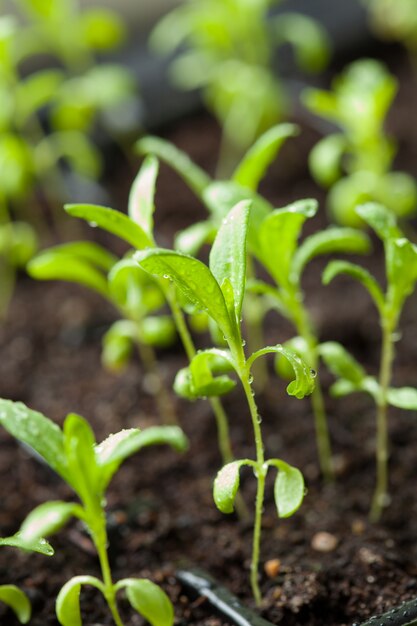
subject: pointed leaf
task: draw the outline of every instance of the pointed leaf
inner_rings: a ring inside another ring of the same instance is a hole
[[[69,470],[65,455],[63,440],[63,434],[60,428],[54,423],[40,413],[32,410],[27,407],[23,403],[0,399],[0,424],[13,436],[18,440],[26,444],[38,453],[54,471],[56,471],[64,480],[69,481]]]
[[[226,337],[232,337],[233,329],[223,294],[215,278],[207,266],[193,257],[176,252],[157,248],[157,249],[136,253],[134,257],[141,267],[151,274],[170,279],[196,307],[205,312],[212,317]]]
[[[316,214],[318,205],[317,201],[308,199],[296,202],[282,209],[275,210],[264,219],[259,230],[260,259],[273,277],[278,285],[286,285],[290,279],[290,269],[293,256],[297,246],[297,241],[302,227],[306,219]]]
[[[367,290],[373,299],[375,304],[380,312],[383,311],[385,299],[382,291],[374,277],[365,269],[355,264],[344,261],[333,261],[328,264],[323,273],[322,280],[325,285],[329,284],[338,274],[346,274],[359,281]]]
[[[70,472],[71,480],[71,485],[84,503],[93,500],[101,500],[101,475],[95,453],[95,440],[93,431],[87,421],[82,417],[76,414],[70,414],[66,417],[63,428],[65,453]]]
[[[349,253],[367,253],[370,249],[370,242],[366,234],[354,229],[331,227],[308,237],[299,248],[296,252],[294,256],[292,272],[296,281],[300,280],[301,275],[309,261],[318,256],[338,252],[346,254]]]
[[[42,554],[46,556],[51,556],[54,554],[54,550],[47,540],[42,537],[23,537],[21,533],[19,532],[12,536],[4,538],[0,538],[0,546],[6,546],[18,548],[30,552],[34,552]]]
[[[233,174],[232,180],[241,185],[255,191],[269,166],[272,163],[285,140],[289,137],[297,135],[299,131],[297,125],[285,123],[277,125],[271,128],[258,138],[257,140],[245,155]]]
[[[214,501],[217,507],[222,513],[229,514],[234,511],[234,502],[240,485],[239,471],[242,466],[246,464],[246,461],[233,461],[220,469],[215,479],[213,489],[213,495]]]
[[[145,248],[154,246],[153,242],[142,228],[130,218],[122,213],[109,208],[97,205],[81,204],[67,204],[64,208],[71,216],[83,219],[92,225],[103,229],[122,239],[138,250]]]
[[[153,626],[172,626],[174,622],[174,610],[171,601],[163,590],[157,585],[151,581],[146,579],[124,579],[117,584],[117,589],[125,588],[127,597],[132,607],[141,615]]]
[[[212,247],[210,254],[210,270],[221,287],[225,280],[229,280],[233,291],[235,315],[238,321],[240,317],[245,289],[246,275],[246,244],[248,224],[251,204],[247,201],[242,201],[234,207],[223,221]]]
[[[405,300],[413,293],[417,279],[417,246],[413,244],[406,238],[401,238],[388,241],[386,248],[386,268],[388,283],[387,299],[396,316],[400,313]]]
[[[26,594],[17,587],[13,585],[0,585],[0,601],[2,602],[12,609],[21,623],[26,625],[29,621],[31,616],[31,604]]]
[[[61,501],[51,501],[40,505],[30,512],[22,524],[19,533],[21,538],[25,541],[31,541],[52,535],[59,531],[70,519],[79,512],[80,507],[74,503],[69,503]]]
[[[388,399],[389,404],[396,407],[407,410],[417,410],[417,389],[410,387],[405,387],[401,388],[390,388],[387,393]]]
[[[314,389],[314,381],[316,374],[296,353],[279,344],[275,346],[268,346],[252,354],[248,361],[248,365],[251,367],[254,361],[260,357],[270,353],[274,353],[282,355],[290,363],[296,377],[287,387],[287,393],[300,399],[311,394]]]
[[[233,370],[230,354],[227,352],[215,349],[198,352],[192,360],[188,368],[184,368],[177,374],[174,385],[174,389],[179,396],[191,399],[220,396],[227,393],[236,386],[236,382],[224,374]]]
[[[362,367],[341,344],[334,342],[327,342],[320,344],[318,349],[319,353],[329,370],[337,377],[348,380],[355,385],[361,385],[364,379],[367,375],[365,371]]]
[[[289,517],[295,513],[301,505],[305,494],[305,487],[303,475],[298,469],[278,459],[267,462],[275,465],[279,469],[274,488],[274,496],[279,517],[285,518]]]
[[[376,233],[382,240],[401,237],[401,232],[398,228],[396,222],[395,214],[382,205],[369,202],[356,207],[356,212]]]
[[[77,576],[68,581],[62,588],[57,596],[56,605],[56,613],[59,623],[63,626],[82,626],[82,621],[80,607],[80,593],[82,585],[90,585],[95,587],[104,593],[103,585],[99,580],[91,576]]]
[[[149,136],[141,139],[134,145],[139,154],[153,154],[161,160],[165,162],[179,174],[199,198],[204,190],[211,181],[210,177],[200,168],[182,151],[177,148],[171,143],[157,137]]]
[[[153,216],[155,208],[154,200],[156,183],[159,167],[158,160],[152,156],[145,157],[145,159],[134,181],[130,191],[128,203],[128,213],[130,218],[142,228],[144,232],[148,235],[150,240],[153,240]]]

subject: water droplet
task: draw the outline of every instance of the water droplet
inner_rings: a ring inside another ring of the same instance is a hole
[[[95,228],[98,226],[97,222],[93,221],[89,221],[91,222],[88,222],[90,227]]]
[[[258,414],[257,420],[258,424],[261,424],[262,422],[262,417],[259,415]]]
[[[314,369],[310,368],[310,374],[312,378],[316,378],[317,374],[317,373]]]
[[[401,340],[402,338],[402,332],[400,331],[396,331],[391,334],[391,339],[393,342],[397,342]]]
[[[250,375],[248,379],[249,384],[252,384],[254,379],[253,376],[254,375]]]
[[[246,345],[246,340],[242,340],[242,347],[245,347]]]

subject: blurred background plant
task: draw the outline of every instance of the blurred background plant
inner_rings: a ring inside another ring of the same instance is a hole
[[[415,0],[364,0],[365,6],[369,8],[371,24],[376,33],[384,39],[398,41],[402,42],[409,50],[413,54],[417,53],[417,10]]]
[[[221,175],[228,175],[240,157],[257,136],[288,115],[289,105],[286,90],[279,77],[273,70],[275,51],[278,46],[291,44],[298,64],[303,70],[318,71],[324,68],[329,58],[329,42],[325,31],[319,23],[307,16],[297,13],[287,13],[283,15],[269,15],[271,6],[279,4],[279,0],[188,0],[161,19],[151,34],[150,44],[153,49],[162,54],[169,54],[180,48],[180,53],[173,61],[171,67],[172,78],[179,87],[189,90],[200,88],[206,105],[222,125],[223,135],[218,170]]]
[[[303,94],[303,102],[309,110],[340,128],[341,132],[329,134],[314,147],[310,154],[310,168],[313,176],[320,185],[329,189],[327,203],[331,216],[335,221],[348,226],[363,226],[360,216],[354,210],[357,205],[367,201],[382,202],[399,217],[408,217],[415,212],[417,201],[417,188],[414,179],[406,173],[391,171],[396,151],[395,141],[386,135],[384,128],[386,117],[397,92],[397,82],[382,63],[371,59],[363,59],[350,64],[333,82],[331,91],[308,89]]]

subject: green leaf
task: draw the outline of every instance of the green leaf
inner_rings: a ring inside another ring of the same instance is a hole
[[[345,137],[340,134],[331,134],[317,143],[311,151],[309,157],[309,164],[311,172],[315,180],[323,187],[329,187],[335,183],[342,175],[341,162],[343,155],[347,147],[347,143]]]
[[[363,233],[357,230],[349,228],[344,228],[330,227],[307,238],[295,253],[293,263],[292,271],[297,280],[300,280],[303,271],[308,263],[316,256],[338,252],[346,254],[351,253],[359,254],[369,252],[370,248],[370,242],[368,237]]]
[[[303,475],[298,469],[278,459],[268,460],[268,464],[273,464],[279,469],[274,488],[274,496],[279,517],[286,518],[294,514],[300,507],[304,498],[305,492],[305,487]]]
[[[157,175],[158,175],[159,165],[158,160],[152,156],[145,157],[145,159],[134,181],[130,191],[128,205],[128,213],[130,218],[141,227],[148,236],[150,240],[153,240],[153,216],[155,209],[154,201]]]
[[[213,244],[210,254],[210,270],[221,287],[224,294],[223,286],[225,280],[229,280],[233,291],[234,305],[236,320],[240,318],[245,290],[246,274],[246,244],[248,223],[251,205],[249,201],[243,201],[236,205],[224,219]]]
[[[169,279],[175,284],[194,305],[212,317],[226,337],[232,337],[234,330],[229,315],[224,297],[219,285],[208,267],[193,257],[176,252],[157,248],[157,249],[139,252],[134,255],[135,259],[143,269],[154,275]]]
[[[252,354],[248,360],[248,366],[251,367],[254,361],[258,358],[267,354],[272,353],[279,354],[286,358],[292,367],[296,378],[287,387],[287,393],[292,396],[301,399],[311,394],[314,389],[314,380],[316,373],[294,352],[286,348],[278,343],[276,346],[268,346]]]
[[[350,354],[342,345],[336,342],[326,342],[319,345],[318,350],[326,365],[331,372],[337,377],[348,380],[355,385],[361,385],[364,379],[367,375],[365,370],[363,368]]]
[[[83,503],[100,500],[102,493],[101,474],[95,453],[95,440],[93,431],[87,421],[82,417],[76,414],[71,413],[66,417],[63,428],[65,452],[70,472],[71,484],[73,488],[79,496]]]
[[[167,595],[159,586],[147,579],[125,579],[116,584],[118,589],[125,588],[127,597],[132,607],[141,615],[153,626],[172,626],[174,622],[174,610],[171,602]]]
[[[310,366],[311,356],[310,349],[306,340],[300,336],[294,336],[283,344],[283,347],[293,352],[301,358],[306,364]],[[275,357],[274,367],[277,374],[285,380],[292,380],[294,374],[293,369],[288,360],[279,353]]]
[[[137,324],[128,320],[117,320],[105,334],[102,341],[103,350],[102,351],[102,361],[105,367],[112,371],[119,371],[126,365],[130,358],[133,350],[135,340],[137,339]]]
[[[275,34],[276,37],[280,43],[288,43],[292,45],[298,65],[304,70],[314,72],[321,71],[328,63],[330,56],[330,39],[324,27],[317,21],[306,15],[299,13],[288,12],[273,18],[270,26]]]
[[[51,501],[40,505],[33,510],[26,518],[21,526],[19,533],[22,539],[29,542],[35,540],[54,534],[60,530],[73,516],[78,515],[80,509],[78,505],[61,501]]]
[[[198,197],[202,196],[204,189],[208,186],[211,181],[210,177],[189,158],[185,153],[177,148],[171,143],[157,137],[149,136],[141,139],[134,145],[139,154],[152,154],[169,165],[179,174]]]
[[[272,163],[285,140],[289,137],[297,135],[299,131],[297,125],[285,123],[274,126],[261,135],[245,155],[233,173],[232,180],[241,185],[255,191],[269,166]]]
[[[224,351],[215,349],[198,352],[192,360],[188,368],[184,368],[178,372],[174,385],[174,389],[179,396],[193,400],[197,398],[214,397],[223,395],[229,392],[236,386],[236,382],[224,373],[233,370],[230,354]]]
[[[214,239],[216,229],[211,220],[205,220],[207,221],[198,222],[193,224],[189,227],[178,233],[175,238],[174,248],[186,254],[194,256],[199,252],[204,243],[206,243]]]
[[[384,295],[376,280],[374,278],[367,270],[355,264],[344,261],[333,261],[328,264],[323,273],[322,280],[325,285],[329,284],[338,274],[347,274],[361,283],[367,290],[373,299],[375,304],[380,312],[384,311],[385,301]]]
[[[417,246],[413,244],[406,238],[399,238],[401,239],[389,240],[386,245],[386,269],[388,281],[387,299],[394,316],[398,316],[407,297],[413,293],[417,279]]]
[[[63,208],[71,215],[85,220],[95,227],[99,227],[122,239],[138,250],[153,246],[153,242],[142,228],[130,218],[123,214],[110,208],[97,205],[81,204],[68,204]]]
[[[244,460],[230,462],[220,469],[215,479],[213,489],[213,495],[214,501],[217,507],[222,513],[229,514],[234,511],[234,503],[239,487],[240,482],[239,473],[240,468],[248,462]]]
[[[54,554],[54,550],[47,540],[42,537],[23,537],[20,531],[12,536],[4,538],[0,538],[0,546],[6,546],[18,548],[25,551],[38,553],[47,556],[51,556]]]
[[[65,455],[62,431],[57,425],[40,413],[30,409],[22,403],[8,400],[0,399],[0,424],[13,436],[30,447],[42,457],[50,467],[60,475],[64,480],[69,481],[69,469]]]
[[[390,211],[381,204],[369,202],[356,207],[356,212],[376,233],[382,240],[401,237],[401,232],[397,227],[395,215],[392,211]]]
[[[2,602],[12,609],[21,623],[26,625],[29,621],[31,616],[31,604],[26,594],[14,585],[0,585],[0,601]]]
[[[78,257],[89,262],[96,267],[101,269],[106,272],[109,272],[118,260],[118,258],[103,247],[92,242],[81,241],[77,241],[59,245],[49,249],[47,251],[52,250],[61,252],[69,255]]]
[[[182,430],[178,427],[174,426],[161,426],[157,427],[150,427],[144,430],[134,429],[127,429],[111,435],[101,443],[95,447],[95,451],[98,463],[102,471],[105,486],[106,486],[123,461],[140,450],[145,447],[156,445],[169,445],[175,450],[179,452],[184,452],[188,447],[188,441]]]
[[[290,271],[293,256],[297,246],[297,241],[302,227],[307,218],[312,217],[316,214],[318,205],[317,201],[309,199],[296,202],[282,209],[275,210],[266,217],[260,225],[259,234],[260,259],[273,277],[278,285],[286,285],[291,278]]]
[[[28,263],[27,270],[30,276],[38,280],[62,280],[72,282],[90,288],[106,298],[109,297],[107,278],[101,271],[92,265],[90,260],[86,259],[81,256],[77,256],[66,250],[64,245],[41,252]]]
[[[19,125],[24,125],[31,116],[37,114],[41,108],[49,104],[55,99],[57,91],[64,78],[63,72],[53,69],[48,69],[44,70],[39,70],[33,74],[24,79],[20,79],[16,89],[16,105],[17,109],[16,113]]]
[[[410,387],[404,387],[402,388],[392,388],[388,389],[387,395],[389,404],[396,407],[403,409],[410,410],[417,410],[417,389]]]
[[[100,580],[91,576],[77,576],[68,581],[62,588],[59,593],[56,600],[56,615],[61,626],[82,626],[82,621],[80,607],[80,593],[82,585],[90,585],[100,590],[104,594],[104,587]]]
[[[139,332],[140,340],[144,343],[156,347],[168,347],[174,343],[176,336],[176,327],[172,317],[165,315],[160,315],[158,316],[148,316],[141,321]]]
[[[108,9],[101,7],[93,7],[86,11],[84,10],[80,15],[80,23],[87,46],[94,50],[103,51],[112,50],[124,41],[125,35],[125,28],[122,20],[117,13]]]

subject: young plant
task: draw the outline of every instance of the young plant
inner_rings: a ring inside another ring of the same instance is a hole
[[[276,309],[292,322],[299,336],[285,344],[296,351],[314,371],[318,371],[319,359],[319,340],[315,331],[309,312],[304,303],[304,294],[301,283],[303,273],[309,262],[317,256],[336,252],[347,253],[363,253],[369,250],[368,238],[361,232],[348,228],[331,227],[308,237],[301,245],[297,244],[304,222],[316,214],[318,203],[314,200],[309,199],[296,202],[282,209],[276,209],[263,219],[258,228],[256,245],[254,249],[257,259],[268,272],[275,282],[276,287],[259,280],[250,282],[249,288],[256,293],[263,294],[267,306]],[[315,423],[316,439],[321,470],[326,480],[331,480],[333,475],[330,440],[324,401],[318,376],[311,397]],[[291,374],[280,356],[277,359],[277,371],[285,376]]]
[[[383,202],[397,217],[407,217],[415,211],[417,202],[417,189],[414,179],[406,173],[391,171],[396,150],[393,140],[386,136],[384,130],[385,119],[397,90],[397,82],[383,64],[371,59],[355,61],[334,81],[332,91],[309,89],[304,92],[303,102],[311,111],[339,127],[341,132],[328,135],[317,144],[310,154],[310,167],[314,177],[320,185],[330,189],[327,200],[330,213],[337,222],[350,226],[364,225],[354,209],[359,204],[369,201]]]
[[[282,354],[290,363],[294,370],[296,378],[287,388],[289,394],[301,398],[311,393],[314,386],[313,376],[310,369],[297,355],[280,345],[263,348],[246,357],[241,331],[241,320],[246,278],[246,246],[250,208],[250,202],[244,201],[236,205],[222,223],[211,250],[209,267],[191,256],[171,250],[151,249],[136,253],[134,257],[141,267],[152,274],[172,283],[200,310],[208,314],[224,337],[228,350],[215,349],[200,351],[192,360],[186,377],[183,372],[177,386],[182,388],[183,394],[192,397],[213,395],[217,396],[230,390],[235,384],[224,372],[234,370],[242,385],[247,401],[252,423],[256,453],[256,459],[239,459],[225,465],[218,474],[214,484],[214,499],[217,506],[223,513],[232,513],[239,486],[239,471],[244,466],[251,466],[257,481],[257,488],[250,581],[255,599],[259,605],[261,598],[258,577],[262,516],[264,504],[265,480],[270,467],[278,469],[274,492],[278,513],[282,517],[289,517],[299,508],[304,495],[304,480],[299,470],[278,459],[265,459],[261,422],[252,386],[252,366],[257,359],[269,353]],[[219,370],[224,373],[217,376]]]
[[[129,199],[128,216],[109,208],[97,205],[78,204],[65,206],[65,210],[71,215],[85,220],[91,225],[100,227],[125,241],[136,250],[156,247],[153,216],[155,208],[154,198],[156,181],[158,170],[158,161],[153,157],[148,157],[142,166],[139,174],[133,184]],[[195,357],[196,350],[185,320],[176,291],[164,281],[157,282],[171,311],[175,326],[189,361]],[[219,398],[211,397],[209,401],[215,417],[217,426],[219,447],[224,462],[230,462],[233,458],[227,417]]]
[[[85,419],[75,414],[68,414],[62,430],[54,423],[40,413],[27,408],[24,404],[0,399],[0,424],[15,438],[31,448],[63,479],[79,498],[79,503],[57,501],[44,503],[35,509],[24,522],[21,532],[26,540],[34,542],[41,536],[48,536],[58,531],[73,517],[80,519],[86,527],[96,548],[103,579],[88,575],[76,576],[67,582],[59,593],[56,603],[57,619],[62,626],[81,626],[80,591],[84,585],[95,587],[105,598],[116,626],[123,626],[116,600],[117,592],[124,590],[131,607],[154,626],[172,626],[174,619],[173,607],[167,596],[157,585],[146,579],[126,578],[113,583],[107,552],[108,542],[105,511],[105,496],[108,485],[124,460],[142,448],[152,445],[167,444],[181,452],[187,448],[187,441],[182,431],[176,426],[152,427],[142,431],[138,429],[127,429],[111,435],[100,444],[96,444],[93,432]]]
[[[297,62],[303,70],[318,71],[326,65],[329,54],[328,38],[322,27],[313,19],[297,13],[269,16],[269,9],[277,0],[256,0],[250,3],[243,0],[190,0],[163,17],[151,35],[150,46],[160,54],[171,54],[181,48],[180,54],[172,62],[171,71],[174,82],[183,89],[201,89],[206,106],[215,116],[223,128],[223,140],[218,171],[228,172],[238,158],[259,135],[282,119],[289,108],[286,91],[273,69],[273,57],[277,46],[289,44],[293,47]]]
[[[363,4],[369,9],[371,22],[372,26],[377,34],[384,39],[399,41],[403,43],[413,55],[417,52],[417,15],[414,0],[363,0]]]
[[[32,537],[26,532],[29,516],[17,533],[9,537],[4,538],[0,538],[0,546],[8,546],[18,548],[25,552],[35,552],[47,556],[51,556],[55,553],[52,547],[43,537]],[[0,601],[13,610],[21,624],[27,624],[31,616],[31,605],[29,599],[25,593],[15,585],[9,584],[0,585]]]
[[[37,237],[33,228],[27,222],[7,222],[0,224],[0,319],[6,315],[8,307],[14,288],[16,273],[20,270],[24,269],[27,263],[35,253],[37,248]]]
[[[370,203],[357,207],[358,215],[370,226],[383,241],[385,253],[385,264],[387,285],[385,293],[373,276],[362,267],[345,261],[333,261],[327,267],[323,275],[323,280],[326,285],[340,274],[346,274],[359,281],[369,293],[378,311],[382,333],[382,345],[379,378],[369,375],[342,346],[333,342],[320,345],[320,353],[329,368],[338,378],[332,389],[334,395],[341,397],[353,392],[364,391],[371,395],[376,405],[376,485],[371,506],[370,517],[373,522],[378,520],[384,508],[389,504],[388,487],[388,466],[389,452],[388,429],[388,409],[390,405],[409,410],[417,410],[417,389],[408,387],[402,388],[392,388],[391,384],[394,354],[394,344],[397,339],[398,325],[405,301],[413,293],[417,279],[417,247],[405,238],[397,226],[393,214],[381,205]]]

